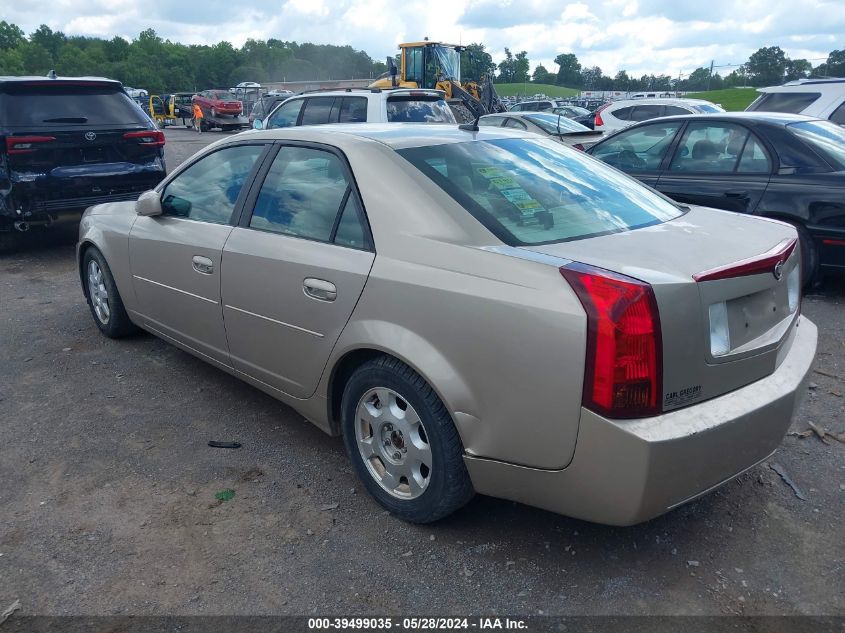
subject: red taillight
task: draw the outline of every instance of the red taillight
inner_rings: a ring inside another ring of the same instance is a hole
[[[163,132],[159,130],[150,131],[145,131],[129,132],[124,134],[124,139],[137,139],[139,145],[147,147],[161,147],[165,145],[165,137]]]
[[[8,154],[22,154],[34,152],[37,148],[32,146],[42,143],[52,142],[57,139],[52,136],[14,136],[10,137],[6,137],[6,150]]]
[[[586,361],[582,402],[585,407],[609,418],[632,418],[656,415],[662,412],[662,342],[658,307],[650,284],[617,273],[579,263],[573,263],[560,268],[560,272],[576,293],[587,314],[588,324]]]
[[[603,120],[600,113],[611,104],[607,103],[602,105],[595,111],[594,118],[594,126],[600,126],[604,125]]]

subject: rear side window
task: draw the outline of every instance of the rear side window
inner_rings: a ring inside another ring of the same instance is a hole
[[[693,122],[687,128],[669,167],[670,171],[713,173],[732,173],[736,171],[748,173],[769,173],[770,164],[764,148],[746,128],[735,124],[721,123]]]
[[[804,140],[818,152],[828,159],[840,170],[845,169],[845,129],[829,121],[807,121],[788,125],[788,129]]]
[[[636,106],[631,114],[630,119],[632,121],[645,121],[662,116],[663,112],[663,105],[645,105],[643,106]]]
[[[403,149],[396,151],[429,178],[500,239],[508,245],[533,245],[565,241],[618,232],[665,222],[682,214],[681,208],[629,177],[579,152],[571,152],[556,142],[541,138],[520,138],[485,141],[472,141]]]
[[[0,94],[0,111],[6,125],[13,127],[46,127],[82,125],[112,125],[117,126],[136,125],[149,125],[149,121],[137,104],[121,90],[115,87],[56,84],[44,86],[28,85],[17,85],[9,82]]]
[[[607,112],[614,117],[620,120],[628,120],[634,108],[631,106],[614,110],[610,110]]]
[[[410,95],[408,96],[390,97],[387,102],[387,121],[392,122],[443,123],[457,123],[445,99],[425,99]]]
[[[748,106],[747,111],[779,112],[784,113],[800,113],[818,99],[822,94],[818,92],[771,92],[764,93]]]
[[[344,97],[342,101],[339,114],[339,123],[362,123],[367,121],[367,98],[363,97]]]
[[[365,249],[366,243],[361,212],[340,158],[330,152],[302,147],[283,147],[279,152],[265,179],[256,202],[249,226],[256,229],[324,242],[334,242],[340,245]]]
[[[691,113],[687,110],[677,106],[670,105],[666,105],[664,111],[663,115],[666,116],[683,115],[687,115]]]
[[[829,120],[837,124],[841,125],[845,125],[845,102],[844,102],[830,115]]]
[[[319,125],[329,123],[333,104],[336,99],[333,97],[315,97],[306,99],[301,121],[300,125]]]

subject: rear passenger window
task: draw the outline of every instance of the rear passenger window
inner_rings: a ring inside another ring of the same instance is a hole
[[[670,171],[716,173],[731,173],[735,171],[739,162],[740,154],[744,154],[747,140],[751,140],[747,129],[741,126],[725,123],[694,122],[689,125],[670,165]],[[746,164],[755,171],[760,169],[759,158],[755,158],[754,147],[752,147]],[[762,148],[758,147],[759,153],[765,158]]]
[[[630,116],[630,121],[643,121],[648,120],[662,116],[663,106],[657,105],[644,105],[634,107],[633,111]]]
[[[666,105],[664,111],[663,116],[686,115],[691,114],[690,112],[680,107],[671,105]]]
[[[629,107],[621,108],[615,111],[611,110],[609,112],[612,116],[620,120],[629,120],[630,115],[634,108],[633,106]]]
[[[822,93],[814,92],[772,92],[768,93],[764,93],[748,106],[747,111],[779,112],[784,113],[800,113],[820,97]]]
[[[335,97],[313,97],[305,100],[305,104],[300,125],[318,125],[330,123],[330,116]]]
[[[844,102],[830,115],[829,120],[840,125],[845,125],[845,102]]]
[[[347,206],[352,191],[340,158],[330,152],[304,147],[283,147],[275,158],[258,195],[249,226],[256,229],[325,242],[333,241],[338,215],[342,206]],[[347,243],[360,239],[349,226],[349,219],[343,233]]]
[[[737,169],[738,172],[747,173],[769,173],[771,169],[770,162],[766,153],[762,146],[753,135],[748,138]]]
[[[364,249],[368,247],[367,233],[364,229],[360,207],[354,195],[349,195],[341,215],[333,243],[343,246],[360,249]]]
[[[367,99],[364,97],[344,97],[340,108],[339,123],[362,123],[367,121]]]

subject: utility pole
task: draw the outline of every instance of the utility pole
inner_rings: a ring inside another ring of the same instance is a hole
[[[713,72],[714,64],[714,60],[711,60],[709,71],[707,86],[707,91],[711,90],[710,89],[711,84],[711,80]]]

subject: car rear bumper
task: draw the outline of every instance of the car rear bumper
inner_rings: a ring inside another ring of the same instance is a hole
[[[49,171],[37,173],[11,171],[10,175],[11,189],[0,205],[0,221],[14,221],[35,222],[59,215],[73,213],[78,215],[87,207],[96,204],[137,199],[139,194],[156,186],[166,175],[165,163],[160,157],[147,163],[99,163],[57,167]]]
[[[582,408],[576,450],[571,463],[563,470],[543,470],[469,456],[464,459],[477,492],[524,503],[585,520],[612,525],[631,525],[653,518],[712,490],[766,459],[779,445],[804,394],[816,349],[817,329],[809,319],[800,317],[790,338],[780,351],[781,361],[774,373],[743,388],[699,404],[651,418],[636,420],[609,420]]]

